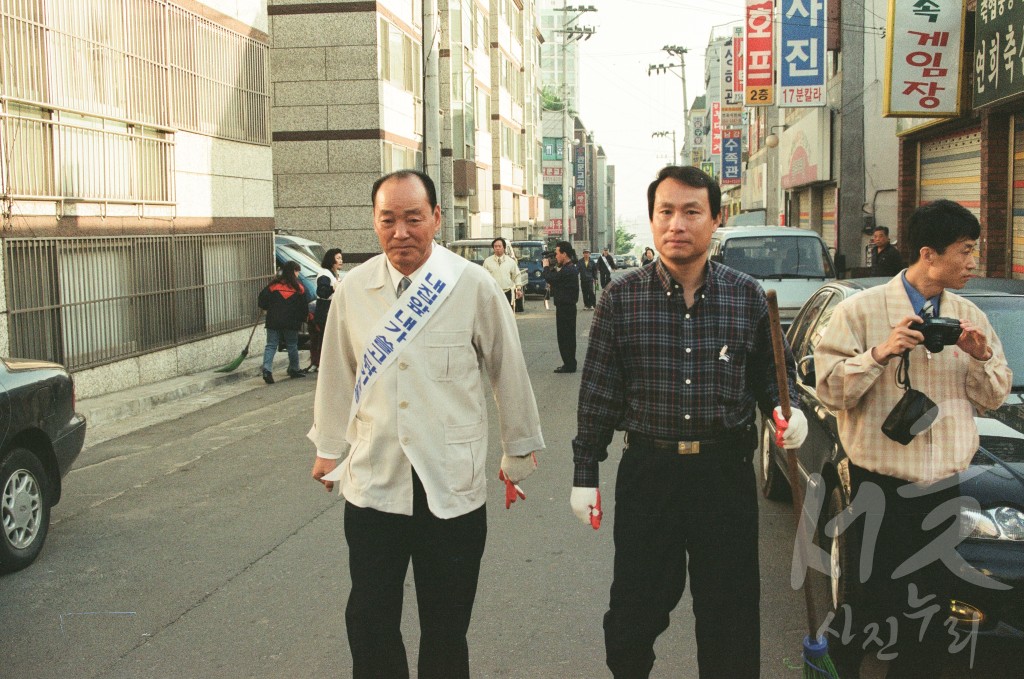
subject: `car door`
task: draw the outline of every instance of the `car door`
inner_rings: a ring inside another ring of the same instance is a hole
[[[11,414],[11,406],[10,395],[8,391],[8,387],[10,383],[10,374],[5,364],[0,360],[0,452],[6,447],[8,431],[10,426]]]

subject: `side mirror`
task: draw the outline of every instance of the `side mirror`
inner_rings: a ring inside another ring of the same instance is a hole
[[[816,379],[814,365],[814,359],[813,355],[808,355],[800,359],[797,364],[797,375],[803,385],[814,388],[816,384]]]

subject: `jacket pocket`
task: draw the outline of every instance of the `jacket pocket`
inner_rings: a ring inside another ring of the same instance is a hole
[[[471,333],[468,329],[457,331],[426,331],[426,342],[428,360],[428,374],[433,381],[448,382],[465,378],[470,374],[472,369],[476,364],[476,354],[471,343]]]
[[[472,424],[445,424],[445,464],[451,491],[455,493],[466,493],[471,492],[482,475],[486,454],[485,448],[486,422],[480,421]]]
[[[349,474],[352,481],[355,485],[364,488],[369,486],[373,478],[373,468],[371,452],[371,445],[373,426],[371,422],[356,416],[355,420],[356,430],[356,440],[349,451]]]

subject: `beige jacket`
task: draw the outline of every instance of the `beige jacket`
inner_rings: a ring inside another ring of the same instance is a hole
[[[352,424],[346,428],[359,359],[377,321],[397,299],[382,254],[351,270],[336,288],[327,320],[315,399],[313,425],[308,435],[322,456],[344,457],[339,483],[342,495],[355,505],[397,514],[412,515],[412,467],[424,485],[431,513],[441,518],[452,518],[470,512],[485,503],[486,476],[497,477],[497,466],[485,470],[488,448],[488,426],[483,377],[485,368],[498,406],[503,452],[518,457],[544,448],[538,412],[512,311],[492,277],[480,267],[470,264],[430,321],[365,394]],[[458,257],[444,248],[435,247],[431,257]]]
[[[915,313],[899,274],[886,284],[860,292],[836,306],[829,324],[814,352],[818,398],[836,412],[839,436],[851,462],[869,470],[913,482],[932,482],[966,470],[980,443],[974,417],[977,412],[1000,407],[1009,392],[1013,380],[999,339],[984,314],[971,302],[947,290],[942,293],[939,310],[943,317],[967,319],[983,330],[993,353],[989,361],[978,361],[955,345],[933,355],[920,345],[910,353],[910,375],[912,387],[925,394],[939,406],[939,416],[935,423],[904,446],[884,436],[880,427],[903,393],[894,380],[899,360],[894,357],[885,367],[872,359],[871,348],[884,342],[901,319]]]

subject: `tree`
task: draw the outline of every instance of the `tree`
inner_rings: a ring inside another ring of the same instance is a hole
[[[552,111],[560,111],[564,108],[563,99],[559,96],[554,87],[550,85],[545,85],[542,90],[542,106],[543,110]]]
[[[615,254],[629,254],[633,249],[636,236],[635,234],[627,231],[624,228],[620,227],[615,229]]]

